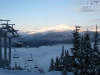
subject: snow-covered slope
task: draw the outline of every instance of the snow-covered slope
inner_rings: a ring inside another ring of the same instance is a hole
[[[38,70],[33,68],[35,67],[34,66],[36,65],[36,61],[37,63],[39,68],[42,67],[44,69],[45,73],[46,74],[42,74],[43,75],[61,75],[61,72],[48,72],[50,65],[50,61],[53,56],[54,60],[56,57],[56,56],[60,56],[60,54],[62,50],[62,45],[60,44],[61,45],[51,46],[42,46],[38,48],[12,48],[12,53],[11,58],[12,56],[11,63],[11,67],[14,67],[16,61],[17,65],[21,64],[19,65],[22,67],[24,67],[25,61],[25,59],[26,61],[29,56],[30,58],[30,52],[32,55],[33,61],[28,62],[29,68],[30,70],[30,66],[32,69],[31,73],[26,71],[27,70],[12,70],[0,69],[0,75],[38,75],[42,75],[40,74],[38,73],[40,72],[37,73],[36,71],[35,73],[33,72]],[[67,51],[68,49],[70,54],[72,54],[70,52],[70,48],[73,46],[70,44],[66,45],[64,45],[64,47]],[[13,58],[14,52],[15,49],[19,55],[19,58]],[[4,50],[3,48],[2,50]],[[70,73],[69,75],[71,75]]]
[[[62,75],[60,71],[51,71],[50,73],[49,71],[47,75]]]
[[[0,75],[42,75],[39,73],[37,73],[35,72],[36,73],[32,72],[31,73],[24,70],[8,70],[0,68]],[[62,75],[60,71],[50,71],[52,72],[48,72],[47,74],[41,74],[44,75]],[[73,73],[72,72],[68,72],[67,75],[73,75]]]
[[[0,67],[0,75],[40,75],[40,73],[35,73],[37,72],[33,73],[35,72],[28,72],[25,70],[13,70],[1,69]],[[44,75],[46,74],[41,74]]]

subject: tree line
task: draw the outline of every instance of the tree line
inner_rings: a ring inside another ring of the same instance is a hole
[[[76,30],[75,30],[71,33],[73,34],[72,43],[72,48],[70,48],[70,50],[72,54],[71,56],[68,51],[69,50],[65,50],[63,45],[62,47],[62,51],[60,57],[57,56],[54,62],[53,56],[51,59],[49,71],[61,71],[63,75],[66,75],[68,71],[69,72],[73,72],[74,74],[75,75],[100,75],[100,50],[98,46],[98,34],[97,27],[96,25],[96,30],[94,34],[93,33],[94,37],[94,38],[93,42],[94,41],[91,45],[90,39],[91,41],[90,36],[88,32],[88,30],[83,34],[85,35],[81,35],[79,31],[80,27],[78,26],[76,26]]]

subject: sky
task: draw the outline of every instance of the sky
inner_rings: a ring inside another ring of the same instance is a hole
[[[15,24],[14,28],[21,31],[34,30],[38,29],[37,30],[45,28],[50,28],[61,25],[63,26],[63,24],[64,24],[69,27],[70,26],[76,26],[89,27],[97,25],[100,25],[100,0],[0,0],[0,19],[7,20],[12,20],[8,23]],[[3,23],[4,22],[0,22],[1,23]]]

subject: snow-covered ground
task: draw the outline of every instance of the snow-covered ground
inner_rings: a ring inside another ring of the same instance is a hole
[[[36,73],[32,72],[34,73],[31,72],[31,73],[24,70],[21,71],[17,70],[11,70],[1,69],[0,67],[0,75],[41,75],[40,73]],[[50,71],[52,72],[48,72],[47,74],[42,74],[43,75],[62,75],[60,71]],[[69,75],[73,75],[74,74],[70,72],[66,73]]]
[[[43,68],[45,72],[45,74],[43,75],[55,75],[55,73],[58,75],[61,75],[61,72],[53,72],[48,72],[50,64],[50,61],[53,56],[54,60],[56,57],[56,56],[60,56],[62,49],[62,45],[56,45],[54,46],[42,46],[38,48],[12,48],[12,53],[11,66],[14,67],[16,61],[17,63],[17,64],[24,68],[25,62],[26,60],[28,64],[28,67],[26,68],[30,69],[31,67],[31,73],[24,70],[25,71],[18,71],[12,70],[14,71],[8,70],[6,70],[0,69],[0,75],[23,75],[21,74],[26,75],[39,75],[39,73],[34,72],[38,70],[33,67],[36,65],[36,61],[39,68]],[[67,51],[68,49],[70,54],[71,54],[70,51],[70,49],[72,45],[68,44],[69,45],[64,45],[64,47]],[[18,52],[19,58],[13,58],[14,52],[15,49],[17,54]],[[27,61],[29,58],[31,53],[32,55],[33,61]],[[71,75],[73,74],[69,74],[67,75]]]
[[[34,68],[35,64],[36,66],[36,61],[39,68],[43,68],[45,72],[46,73],[42,75],[62,75],[61,72],[57,71],[48,72],[50,64],[50,61],[53,56],[54,60],[56,57],[56,56],[60,56],[62,49],[62,45],[56,45],[54,46],[42,46],[38,48],[22,48],[24,47],[20,48],[12,48],[12,53],[11,58],[12,56],[11,63],[11,67],[14,67],[16,61],[18,66],[20,63],[20,66],[24,68],[25,62],[26,59],[27,63],[28,63],[28,67],[25,68],[30,69],[31,67],[31,72],[29,72],[25,70],[13,70],[1,69],[0,67],[0,75],[23,75],[21,74],[26,75],[39,75],[41,74],[37,71],[39,70]],[[73,45],[68,44],[63,46],[65,47],[64,48],[67,50],[69,50],[70,55],[71,54],[70,49],[72,46]],[[17,54],[18,52],[19,58],[13,58],[14,52],[15,49]],[[27,61],[29,59],[31,53],[32,55],[33,61]],[[69,72],[68,75],[73,75],[73,74]],[[4,50],[3,48],[2,51]],[[99,47],[100,49],[100,46]]]

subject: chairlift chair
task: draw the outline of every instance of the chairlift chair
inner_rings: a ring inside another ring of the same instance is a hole
[[[19,55],[18,54],[14,54],[13,57],[14,58],[19,58]]]
[[[41,67],[37,69],[39,70],[37,71],[41,71]]]
[[[38,68],[37,61],[36,64],[34,67],[34,68]]]
[[[34,68],[38,68],[37,64],[35,67],[34,65]]]
[[[19,56],[17,52],[16,51],[15,49],[14,52],[13,58],[19,58]]]
[[[28,61],[25,61],[24,66],[24,67],[28,67],[29,66],[27,62]]]
[[[33,61],[33,59],[34,58],[30,57],[29,56],[28,61]]]
[[[30,58],[29,56],[28,61],[33,61],[32,54],[30,54]]]

